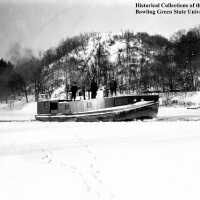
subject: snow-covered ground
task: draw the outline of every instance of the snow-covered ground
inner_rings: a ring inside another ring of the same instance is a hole
[[[51,200],[64,200],[68,199],[73,200],[133,200],[131,199],[144,200],[151,199],[155,200],[200,199],[199,187],[200,183],[200,109],[187,109],[187,107],[160,107],[157,119],[152,120],[114,123],[89,123],[67,122],[60,123],[40,122],[32,121],[36,112],[36,103],[32,102],[25,105],[22,109],[4,110],[0,110],[0,198],[4,200],[42,200],[46,199]]]
[[[85,199],[90,200],[101,199],[106,200],[117,199],[115,200],[134,199],[141,200],[151,199],[155,200],[166,199],[200,199],[199,189],[200,183],[200,134],[199,132],[200,122],[149,122],[109,123],[51,123],[29,122],[6,122],[0,123],[0,193],[1,199],[8,200],[35,200],[46,199],[50,200],[61,199],[81,200]]]
[[[11,110],[5,109],[0,109],[0,121],[27,121],[34,120],[34,117],[37,112],[37,103],[35,102],[31,102],[26,104],[20,109],[9,109]]]

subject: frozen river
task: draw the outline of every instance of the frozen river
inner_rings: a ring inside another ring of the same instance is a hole
[[[66,199],[75,200],[125,200],[133,199],[142,200],[151,199],[158,200],[162,199],[166,200],[189,199],[200,199],[199,189],[200,185],[200,132],[199,109],[192,110],[184,108],[161,108],[157,119],[143,122],[139,121],[115,123],[68,123],[70,122],[57,123],[26,121],[33,119],[33,115],[28,113],[23,113],[19,118],[19,112],[7,112],[1,113],[0,118],[8,122],[0,122],[0,198],[6,200],[41,200],[47,199],[50,200],[62,200]],[[25,122],[16,121],[14,120],[20,120]]]
[[[106,200],[115,199],[121,200],[126,199],[153,199],[157,200],[164,199],[200,199],[199,189],[200,183],[200,121],[192,121],[188,122],[184,121],[177,122],[151,121],[148,122],[108,123],[52,123],[30,122],[8,122],[0,123],[0,195],[2,199],[7,200],[19,199],[20,200],[45,199],[52,200],[57,199],[88,200],[102,199]]]

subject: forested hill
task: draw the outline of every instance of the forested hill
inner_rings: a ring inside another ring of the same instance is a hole
[[[127,31],[120,33],[87,33],[62,40],[58,46],[47,50],[41,54],[39,58],[34,56],[30,50],[23,49],[23,54],[17,50],[19,47],[14,50],[14,54],[10,56],[11,62],[0,59],[0,82],[1,98],[20,95],[24,94],[27,98],[28,94],[34,93],[37,101],[38,93],[48,93],[50,96],[58,88],[63,88],[63,92],[66,94],[72,83],[76,82],[78,87],[88,89],[92,78],[96,79],[98,85],[108,86],[111,79],[116,78],[119,90],[126,90],[140,93],[148,91],[167,91],[182,90],[187,91],[199,89],[200,34],[200,28],[195,28],[188,31],[180,31],[174,34],[170,40],[159,35],[150,35],[146,33],[135,33]]]

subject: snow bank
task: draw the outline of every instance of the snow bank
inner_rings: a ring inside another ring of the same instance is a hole
[[[37,112],[37,103],[35,102],[32,102],[25,104],[23,108],[16,110],[1,110],[0,113],[0,121],[22,121],[31,120],[35,119],[35,115]]]
[[[187,102],[191,102],[197,105],[200,105],[200,92],[193,92],[195,93],[190,93],[186,96],[185,101]]]
[[[16,110],[20,110],[27,104],[26,99],[27,98],[23,97],[19,100],[8,100],[8,103],[0,103],[0,111],[5,111]],[[28,98],[29,102],[33,102],[35,99],[34,95],[28,95]]]
[[[20,113],[23,113],[36,114],[37,108],[37,102],[30,102],[32,103],[28,103],[21,109]]]
[[[196,106],[200,105],[200,92],[180,92],[172,93],[174,92],[170,92],[168,93],[164,93],[160,94],[160,105],[179,105],[192,106],[196,105]]]

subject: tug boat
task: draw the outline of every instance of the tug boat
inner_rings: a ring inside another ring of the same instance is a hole
[[[37,103],[37,115],[35,116],[36,120],[43,121],[50,121],[63,122],[67,121],[76,122],[96,122],[103,121],[101,122],[118,121],[130,121],[139,119],[143,120],[144,119],[150,119],[155,118],[158,112],[159,102],[159,95],[136,95],[138,96],[130,95],[125,96],[121,96],[101,98],[86,100],[73,101],[61,100],[47,100],[41,101]]]

